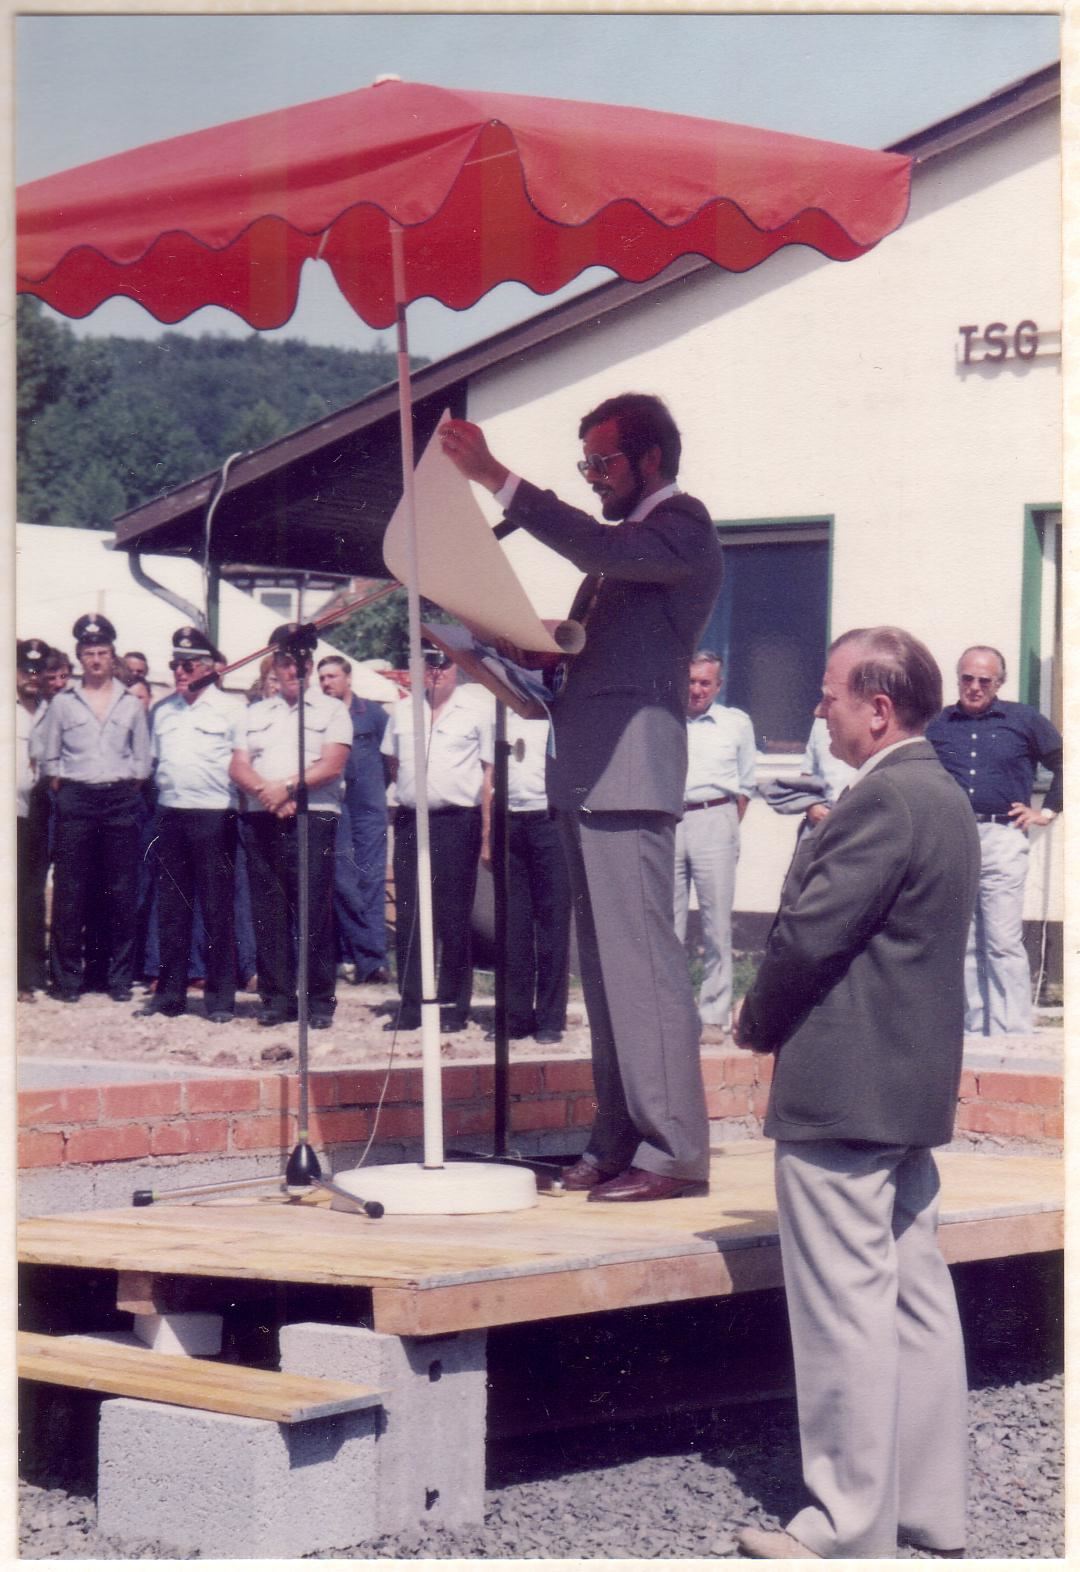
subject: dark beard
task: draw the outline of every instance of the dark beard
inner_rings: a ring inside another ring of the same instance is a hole
[[[607,497],[602,504],[602,515],[607,520],[625,520],[634,510],[642,499],[645,482],[636,463],[633,467],[636,483],[634,490],[624,498]]]

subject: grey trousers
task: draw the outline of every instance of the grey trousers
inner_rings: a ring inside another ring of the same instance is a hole
[[[1023,905],[1029,858],[1028,836],[1010,825],[980,824],[981,866],[975,910],[969,932],[965,969],[965,981],[967,1001],[965,1027],[968,1033],[991,1035],[1030,1033],[1033,1028],[1032,978],[1023,938]]]
[[[804,1480],[812,1500],[786,1527],[795,1538],[825,1559],[893,1557],[899,1540],[941,1550],[961,1548],[965,1542],[967,1457],[966,1374],[963,1341],[952,1281],[936,1240],[938,1174],[929,1149],[830,1141],[780,1142],[776,1145],[776,1191],[785,1287],[793,1345]]]
[[[585,1154],[603,1170],[616,1174],[631,1165],[666,1176],[699,1180],[708,1178],[708,1123],[701,1069],[699,1024],[684,954],[674,931],[674,817],[653,812],[557,813],[570,876],[583,988],[590,1027],[594,1084],[599,1107]]]
[[[726,1028],[730,1021],[732,1001],[732,914],[740,843],[739,820],[735,802],[689,811],[677,825],[675,843],[675,924],[680,943],[685,943],[691,882],[697,893],[704,937],[704,969],[699,1001],[701,1023]]]

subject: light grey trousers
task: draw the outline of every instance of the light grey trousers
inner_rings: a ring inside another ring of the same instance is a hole
[[[1030,851],[1027,835],[1012,826],[980,823],[981,868],[975,909],[969,932],[965,965],[966,1009],[965,1030],[970,1033],[990,1035],[1031,1032],[1033,1028],[1032,978],[1023,938],[1023,906]]]
[[[962,1334],[951,1277],[936,1241],[938,1173],[929,1149],[827,1141],[780,1142],[776,1143],[776,1187],[784,1279],[794,1352],[803,1474],[812,1501],[786,1527],[801,1543],[825,1558],[895,1557],[898,1539],[930,1548],[959,1550],[965,1543],[967,1456],[967,1386]]]
[[[585,1155],[605,1171],[616,1174],[631,1165],[666,1176],[700,1180],[709,1177],[708,1122],[701,1068],[699,1023],[685,957],[674,930],[674,817],[654,812],[575,813],[560,811],[557,816],[571,880],[582,982],[590,1028],[594,1084],[598,1107]]]
[[[675,926],[680,942],[685,944],[691,882],[697,893],[704,943],[704,968],[698,1006],[702,1024],[728,1027],[732,1003],[732,914],[740,842],[738,813],[734,801],[713,807],[689,811],[677,825],[675,841]]]

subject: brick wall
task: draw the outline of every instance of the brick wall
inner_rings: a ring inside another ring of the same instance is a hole
[[[296,1141],[297,1080],[294,1074],[266,1073],[220,1078],[24,1091],[18,1096],[18,1163],[23,1170],[135,1161],[147,1163],[199,1156],[288,1155]],[[310,1140],[331,1161],[336,1151],[369,1140],[386,1079],[375,1147],[419,1142],[422,1135],[421,1070],[409,1067],[386,1074],[382,1069],[315,1072],[309,1082]],[[957,1119],[957,1137],[1059,1142],[1063,1135],[1063,1092],[1059,1075],[965,1070]],[[510,1069],[511,1135],[543,1136],[545,1151],[579,1151],[594,1113],[590,1065],[584,1059],[559,1059],[513,1063]],[[718,1051],[702,1055],[709,1112],[723,1139],[758,1136],[766,1104],[773,1060],[746,1053]],[[491,1131],[495,1073],[492,1064],[457,1064],[443,1069],[444,1129],[448,1143],[481,1140]]]

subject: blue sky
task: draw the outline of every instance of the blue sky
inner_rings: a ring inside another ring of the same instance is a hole
[[[921,15],[680,15],[668,14],[500,15],[22,16],[16,20],[16,179],[21,182],[149,141],[364,85],[385,72],[442,85],[607,101],[717,118],[868,146],[884,146],[1059,58],[1059,21],[1053,16],[985,14]],[[464,314],[424,301],[409,310],[412,351],[437,358],[553,303],[509,284]],[[304,283],[297,315],[278,335],[367,349],[376,337],[340,300],[322,268]],[[159,333],[160,326],[129,302],[114,302],[76,326],[79,332]],[[246,325],[217,310],[197,313],[185,330],[248,334]],[[577,286],[601,281],[594,271]]]

